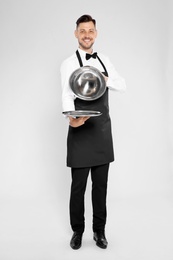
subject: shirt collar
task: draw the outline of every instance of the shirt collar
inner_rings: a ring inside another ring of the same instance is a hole
[[[86,54],[86,53],[88,53],[83,50],[79,48],[78,49],[79,53],[82,58],[85,58],[86,56]],[[94,53],[94,52],[95,51],[91,52]]]

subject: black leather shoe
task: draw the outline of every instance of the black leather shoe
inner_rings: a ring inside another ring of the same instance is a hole
[[[70,245],[72,249],[79,249],[81,247],[82,241],[82,234],[77,232],[74,232],[70,242]]]
[[[107,240],[106,239],[104,231],[100,230],[101,231],[94,232],[94,237],[93,237],[96,242],[96,245],[101,248],[104,249],[106,249],[108,244]]]

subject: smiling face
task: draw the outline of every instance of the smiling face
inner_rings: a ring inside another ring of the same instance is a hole
[[[75,31],[75,37],[78,39],[79,47],[83,50],[89,53],[92,53],[92,47],[94,43],[97,36],[97,31],[93,22],[91,21],[89,22],[84,22],[79,24]]]

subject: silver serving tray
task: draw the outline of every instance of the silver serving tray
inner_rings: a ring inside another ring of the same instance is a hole
[[[102,113],[98,111],[82,110],[78,110],[74,111],[69,111],[61,112],[65,115],[75,117],[83,117],[87,116],[92,117],[100,116]]]

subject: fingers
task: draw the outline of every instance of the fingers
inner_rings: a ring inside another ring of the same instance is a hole
[[[81,117],[77,118],[69,117],[69,122],[70,126],[74,127],[78,127],[84,124],[86,120],[87,120],[91,117]]]
[[[90,117],[89,116],[87,117],[82,117],[84,122],[88,120]]]
[[[105,80],[106,83],[108,79],[108,77],[103,74],[102,74]]]

